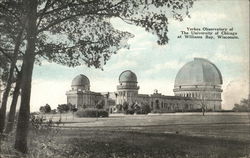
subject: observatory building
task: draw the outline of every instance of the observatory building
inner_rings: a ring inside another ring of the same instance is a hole
[[[88,78],[84,75],[80,74],[73,79],[71,85],[71,90],[70,90],[66,92],[67,98],[67,103],[72,103],[70,104],[75,105],[79,108],[85,108],[90,107],[97,104],[99,100],[103,99],[103,95],[100,93],[98,93],[90,91],[90,82]]]
[[[174,90],[175,96],[190,97],[197,101],[202,102],[205,104],[208,109],[220,110],[221,108],[221,95],[222,91],[221,86],[223,83],[221,72],[219,70],[213,63],[205,59],[201,58],[194,58],[194,60],[190,62],[189,62],[182,67],[177,74],[175,81]]]
[[[153,94],[139,94],[139,89],[137,77],[135,73],[130,70],[123,71],[120,75],[118,79],[117,91],[115,92],[102,93],[94,92],[90,91],[90,82],[88,78],[83,75],[79,75],[74,78],[71,85],[71,90],[67,91],[67,102],[73,104],[77,105],[78,108],[95,107],[97,103],[103,100],[105,104],[105,108],[111,109],[112,112],[116,111],[116,105],[122,105],[125,103],[131,105],[136,104],[140,106],[144,104],[149,105],[152,110],[156,109],[164,112],[183,111],[190,111],[200,109],[204,106],[208,110],[214,111],[221,109],[221,95],[222,91],[221,87],[223,82],[222,80],[222,76],[218,68],[211,62],[205,59],[201,58],[194,58],[194,60],[184,65],[179,71],[176,76],[175,81],[174,89],[173,89],[175,96],[164,95],[160,93],[156,90]]]

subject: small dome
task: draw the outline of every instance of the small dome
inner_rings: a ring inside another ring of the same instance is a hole
[[[119,79],[119,80],[120,83],[125,82],[132,82],[137,83],[137,78],[135,73],[130,70],[125,70],[127,71],[124,71],[120,74]]]
[[[77,76],[72,80],[72,82],[71,86],[81,86],[90,85],[90,81],[89,80],[85,75],[81,74]]]
[[[223,83],[222,78],[221,72],[219,70],[213,63],[208,60],[201,58],[194,58],[194,60],[190,62],[189,62],[182,67],[177,74],[176,78],[175,79],[175,86],[188,85],[220,85]]]

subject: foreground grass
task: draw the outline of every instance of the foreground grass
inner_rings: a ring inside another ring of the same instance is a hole
[[[35,158],[56,157],[61,158],[65,157],[88,158],[129,158],[165,158],[169,157],[173,158],[180,157],[189,157],[193,158],[197,157],[212,158],[233,158],[250,156],[250,143],[241,141],[232,140],[201,137],[197,137],[174,134],[145,133],[129,131],[122,132],[110,131],[99,129],[90,129],[86,130],[80,129],[61,129],[53,139],[48,138],[47,131],[43,133],[44,135],[38,135],[32,132],[31,136],[37,136],[32,138],[30,142],[30,153],[26,155],[19,154],[12,151],[8,154],[2,155],[4,157],[28,157]]]
[[[180,157],[203,158],[227,158],[250,157],[250,126],[246,119],[249,116],[238,115],[240,116],[211,116],[203,117],[191,115],[189,116],[146,116],[117,117],[106,119],[82,119],[83,126],[75,126],[74,123],[67,123],[59,128],[47,128],[36,130],[31,130],[29,137],[29,143],[30,151],[28,155],[23,155],[14,151],[12,147],[13,141],[13,135],[5,138],[1,145],[0,157],[7,158],[22,157],[41,158],[45,157],[64,158],[72,157],[77,158],[155,158]],[[77,118],[77,123],[81,123],[81,119]]]
[[[69,155],[76,153],[90,157],[95,157],[99,158],[106,157],[151,157],[155,158],[162,157],[190,157],[221,158],[225,157],[226,158],[231,157],[233,158],[246,156],[250,154],[250,143],[248,142],[232,140],[212,138],[208,137],[198,137],[175,134],[144,133],[140,132],[126,131],[122,131],[118,132],[114,131],[103,131],[102,129],[86,130],[74,130],[70,129],[64,131],[64,141],[69,142],[71,145]]]

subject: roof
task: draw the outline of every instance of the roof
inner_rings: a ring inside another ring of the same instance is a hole
[[[120,84],[122,82],[132,82],[137,83],[137,77],[135,73],[130,70],[125,70],[127,71],[124,71],[120,74],[119,79]]]
[[[190,85],[221,85],[223,82],[221,73],[215,64],[206,59],[200,58],[194,58],[194,60],[190,62],[189,62],[182,67],[177,74],[177,75],[175,79],[175,86]]]
[[[79,86],[90,85],[90,81],[89,81],[88,77],[84,76],[86,75],[81,74],[79,75],[77,75],[72,81],[71,87],[72,86]]]

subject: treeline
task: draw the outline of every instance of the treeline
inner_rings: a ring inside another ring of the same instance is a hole
[[[240,101],[239,105],[238,103],[234,104],[234,106],[232,110],[236,112],[250,112],[250,104],[249,99],[244,99],[244,98]]]
[[[46,112],[47,114],[50,113],[54,114],[59,113],[63,113],[72,112],[76,112],[78,110],[76,106],[69,103],[70,104],[59,104],[56,109],[52,109],[50,105],[48,104],[44,105],[46,106],[41,106],[39,109],[40,112],[45,114]]]
[[[147,114],[151,112],[151,110],[150,106],[146,103],[142,103],[139,105],[135,103],[130,104],[127,102],[122,103],[124,104],[120,104],[116,105],[117,112],[123,113],[126,114]]]

